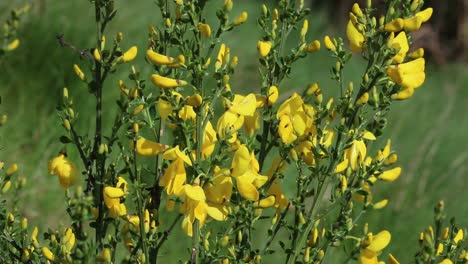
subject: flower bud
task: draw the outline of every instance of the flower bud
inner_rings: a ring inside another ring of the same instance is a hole
[[[324,37],[324,44],[327,49],[331,51],[336,51],[336,47],[328,35]]]
[[[122,32],[118,32],[116,38],[117,42],[121,42],[123,39],[123,33]]]
[[[229,241],[229,237],[227,236],[223,236],[219,242],[221,246],[222,247],[226,247],[228,245]]]
[[[14,163],[7,169],[6,174],[8,176],[10,176],[13,175],[16,171],[17,173],[18,167],[17,163]]]
[[[70,131],[71,129],[71,125],[69,120],[68,119],[64,119],[63,122],[63,124],[67,131]]]
[[[136,115],[140,113],[144,108],[144,106],[145,105],[141,104],[136,107],[135,108],[132,113],[132,115]]]
[[[78,77],[80,79],[83,81],[87,80],[86,79],[85,75],[77,64],[74,64],[73,67],[75,73]]]
[[[233,3],[232,0],[225,0],[224,3],[224,4],[223,8],[225,12],[229,12],[231,11],[233,7]]]
[[[4,194],[8,192],[11,187],[11,181],[8,180],[8,182],[7,180],[2,188],[1,193]]]
[[[68,95],[68,90],[65,86],[63,89],[63,98],[65,102],[68,98],[69,94]]]
[[[242,24],[246,22],[248,18],[248,13],[244,11],[245,12],[242,12],[235,20],[234,19],[233,26],[237,26]]]
[[[8,222],[9,224],[13,224],[13,223],[15,220],[15,218],[13,214],[9,213],[8,214],[8,218],[7,216]]]

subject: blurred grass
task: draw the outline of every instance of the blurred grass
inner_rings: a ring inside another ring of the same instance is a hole
[[[0,93],[5,101],[0,106],[0,113],[7,113],[9,117],[7,125],[0,130],[0,159],[9,162],[18,162],[22,173],[28,178],[29,186],[21,198],[21,208],[32,224],[40,225],[42,231],[58,223],[65,224],[67,218],[63,201],[64,195],[55,177],[47,176],[47,161],[62,148],[57,138],[64,132],[55,113],[55,108],[61,97],[62,87],[67,86],[80,113],[79,130],[83,134],[93,129],[94,111],[94,99],[87,94],[87,88],[78,81],[72,70],[73,63],[85,64],[77,55],[67,48],[61,48],[55,38],[56,34],[63,33],[66,40],[81,48],[93,48],[94,30],[92,9],[88,1],[67,2],[46,0],[43,9],[35,4],[20,34],[22,38],[20,48],[0,60]],[[392,184],[384,184],[374,196],[376,200],[387,198],[391,201],[386,209],[371,213],[361,223],[369,221],[372,232],[387,228],[393,234],[392,242],[386,251],[391,252],[404,263],[410,262],[417,247],[417,239],[419,232],[432,222],[433,205],[442,198],[446,201],[447,215],[456,217],[459,224],[468,225],[467,183],[468,163],[467,135],[468,127],[468,92],[464,84],[468,83],[467,64],[450,64],[440,67],[428,66],[426,84],[419,89],[411,100],[395,103],[389,117],[389,124],[383,138],[391,137],[393,146],[398,153],[403,172],[399,180]],[[225,41],[231,48],[231,54],[240,56],[240,69],[232,80],[232,88],[247,91],[258,91],[260,82],[256,59],[256,42],[259,35],[254,18],[259,14],[258,2],[245,0],[236,2],[233,14],[238,14],[243,10],[249,11],[250,19],[246,24],[226,35]],[[109,42],[118,30],[124,32],[124,46],[138,45],[140,52],[138,65],[143,75],[149,77],[150,69],[143,61],[143,52],[146,48],[147,24],[157,24],[160,13],[151,1],[136,1],[131,4],[123,1],[116,1],[118,12],[116,19],[110,26]],[[283,98],[295,90],[302,89],[312,82],[319,82],[325,95],[336,94],[335,86],[329,77],[330,68],[335,64],[323,50],[308,57],[295,67],[290,79],[286,80],[280,87]],[[109,125],[112,120],[118,95],[117,80],[126,78],[129,68],[122,67],[106,84],[104,103],[108,119],[103,120]],[[333,28],[323,13],[317,12],[309,16],[310,26],[309,39],[320,39]],[[347,81],[355,80],[364,66],[357,60],[346,68]],[[179,250],[165,252],[166,256],[178,254]],[[172,243],[180,243],[176,236],[171,238]],[[382,145],[382,141],[374,145],[374,150]],[[209,10],[215,10],[217,5],[213,3]],[[78,154],[70,149],[72,158]],[[2,10],[8,6],[0,4]],[[258,241],[259,246],[264,242]]]

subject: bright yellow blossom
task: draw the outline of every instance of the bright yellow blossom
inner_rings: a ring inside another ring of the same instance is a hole
[[[134,60],[137,55],[138,50],[136,46],[133,46],[130,48],[125,52],[123,54],[119,59],[118,61],[121,63],[125,63]]]
[[[137,154],[145,157],[149,157],[157,155],[161,153],[165,150],[166,146],[160,143],[152,141],[148,139],[141,137],[136,141],[136,152]],[[134,149],[133,142],[132,143],[131,149]]]
[[[270,52],[272,45],[270,41],[258,41],[257,43],[257,47],[258,53],[259,53],[261,57],[266,57]]]
[[[380,232],[375,236],[371,233],[367,233],[367,238],[364,242],[364,244],[367,244],[361,251],[359,259],[360,264],[378,264],[378,256],[380,252],[388,245],[391,239],[391,233],[385,230]]]
[[[59,179],[60,184],[62,188],[66,189],[73,185],[76,181],[78,174],[78,169],[71,161],[67,159],[63,153],[62,153],[50,161],[48,165],[49,173],[52,175],[57,175]]]
[[[238,25],[242,24],[247,21],[248,17],[248,13],[244,11],[245,12],[243,12],[234,20],[233,24],[234,26],[238,26]]]
[[[388,76],[396,83],[404,88],[409,89],[415,89],[419,87],[424,83],[425,79],[425,62],[424,58],[419,58],[409,62],[387,67],[387,72]]]
[[[187,85],[188,84],[187,82],[183,80],[175,79],[167,77],[164,77],[158,74],[153,74],[151,77],[151,79],[154,85],[155,85],[162,88],[174,88]]]

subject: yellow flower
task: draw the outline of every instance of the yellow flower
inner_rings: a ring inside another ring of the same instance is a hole
[[[218,71],[221,67],[222,66],[226,63],[226,53],[227,48],[225,44],[223,43],[222,43],[218,52],[217,57],[215,64],[215,71]]]
[[[158,74],[153,74],[151,77],[151,79],[154,85],[155,85],[162,88],[174,88],[187,85],[188,84],[186,81],[182,80],[165,77],[162,76]]]
[[[198,29],[203,37],[207,38],[211,36],[211,28],[209,24],[204,23],[200,23],[198,26]]]
[[[74,64],[73,66],[75,73],[79,78],[80,79],[83,81],[87,80],[86,79],[85,75],[77,64]]]
[[[255,112],[257,103],[255,94],[251,93],[246,96],[244,96],[237,94],[234,95],[234,98],[228,110],[233,113],[235,113],[244,116],[253,116]]]
[[[269,87],[268,92],[267,98],[268,100],[268,105],[272,105],[273,104],[277,101],[279,96],[279,92],[277,87],[273,85]]]
[[[157,155],[161,153],[165,150],[166,146],[160,143],[152,141],[148,139],[141,137],[136,141],[136,152],[137,154],[145,157],[149,157]],[[131,147],[132,151],[134,149],[133,142]]]
[[[49,173],[52,175],[57,175],[59,179],[60,184],[62,188],[66,189],[73,185],[76,181],[78,173],[77,167],[70,161],[66,158],[64,154],[60,154],[50,161],[48,165]]]
[[[385,181],[389,182],[393,182],[395,180],[400,176],[401,172],[401,167],[397,167],[383,172],[379,177],[379,179]]]
[[[161,54],[157,53],[150,49],[148,49],[146,53],[146,55],[149,61],[156,65],[169,65],[173,63],[174,63],[174,58]]]
[[[137,51],[138,51],[136,46],[133,46],[130,48],[125,52],[123,54],[119,59],[118,61],[121,63],[129,62],[133,60],[134,60],[137,55]]]
[[[462,239],[463,241],[464,237],[463,229],[459,229],[453,240],[455,244],[458,244]]]
[[[54,262],[55,258],[55,256],[52,252],[48,247],[43,247],[42,249],[42,253],[44,257],[48,260],[52,262]]]
[[[186,234],[191,237],[193,234],[193,224],[197,219],[199,222],[199,228],[204,225],[208,214],[207,211],[206,197],[204,191],[200,186],[196,185],[184,185],[182,193],[185,195],[185,199],[180,209],[185,216],[182,222],[182,227]]]
[[[118,187],[114,187],[106,186],[103,190],[104,203],[109,210],[109,215],[114,218],[118,216],[123,216],[127,214],[127,212],[125,204],[120,203],[121,199],[125,196],[125,193],[123,189]]]
[[[440,262],[438,263],[441,264],[453,264],[453,262],[449,259],[445,259]]]
[[[101,55],[98,49],[96,47],[93,52],[94,59],[99,62],[101,62]]]
[[[72,229],[71,228],[67,228],[64,233],[64,235],[61,241],[62,247],[63,252],[66,254],[70,254],[72,249],[75,244],[76,239]]]
[[[209,216],[218,221],[225,221],[228,217],[231,210],[229,204],[230,199],[232,194],[233,183],[228,169],[221,169],[217,167],[214,174],[213,179],[210,183],[208,183],[205,189],[205,193],[207,200],[207,207],[206,209]]]
[[[158,102],[157,103],[157,108],[160,115],[163,120],[166,120],[168,116],[169,116],[172,114],[173,108],[170,102],[167,101],[163,99],[159,98]]]
[[[312,106],[305,105],[301,97],[295,92],[291,97],[281,104],[277,112],[276,116],[279,122],[278,132],[284,144],[289,144],[296,140],[298,136],[304,135],[312,129],[313,129],[313,118],[314,110]]]
[[[255,157],[254,153],[249,153],[249,151],[245,145],[241,145],[237,150],[234,155],[232,162],[231,168],[231,174],[236,180],[238,190],[241,196],[249,200],[255,201],[259,200],[259,193],[257,189],[264,185],[268,179],[268,177],[259,174],[259,166],[258,162]]]
[[[261,124],[261,116],[259,112],[260,111],[255,111],[253,116],[245,116],[244,119],[244,128],[246,132],[249,136],[253,136],[258,129],[260,128]]]
[[[17,163],[13,163],[13,164],[9,166],[6,172],[6,175],[9,176],[10,176],[17,172],[18,168],[18,167]]]
[[[364,242],[365,246],[361,251],[359,261],[360,259],[360,264],[378,264],[378,256],[381,251],[388,245],[391,239],[391,233],[385,230],[374,236],[372,233],[368,233],[367,238]]]
[[[261,57],[265,57],[270,53],[271,47],[272,45],[270,41],[258,41],[257,43],[257,47],[258,53],[259,53]]]
[[[350,43],[350,47],[353,52],[360,52],[362,51],[365,39],[364,35],[358,31],[355,24],[350,20],[348,21],[346,33],[349,41]]]
[[[184,162],[181,158],[177,158],[170,164],[159,181],[159,186],[165,187],[167,195],[180,196],[183,194],[183,186],[185,185],[187,176],[186,177],[186,172]]]
[[[217,137],[216,132],[213,127],[210,121],[209,120],[205,128],[203,137],[202,146],[202,159],[204,159],[212,154],[215,148],[217,140]]]
[[[244,116],[230,111],[226,111],[218,120],[216,129],[220,139],[227,139],[226,137],[227,135],[231,135],[231,137],[236,136],[236,131],[237,131],[241,128],[244,123]]]
[[[319,40],[315,40],[305,46],[305,51],[310,53],[320,50],[321,45]]]
[[[432,8],[428,8],[415,14],[415,16],[409,18],[405,18],[404,21],[404,29],[408,31],[413,31],[418,30],[421,26],[421,24],[428,21],[432,15],[433,11],[433,9]]]
[[[394,38],[394,33],[392,31],[390,38],[390,44],[391,48],[397,51],[399,52],[392,58],[392,62],[396,64],[401,63],[403,62],[409,49],[408,41],[407,38],[406,34],[403,30],[395,37]]]
[[[248,17],[248,13],[244,11],[245,12],[243,12],[234,20],[233,25],[233,26],[237,26],[244,23],[244,21],[245,23]]]
[[[404,27],[405,23],[403,19],[402,18],[398,18],[384,25],[384,30],[388,32],[397,32],[401,31]]]
[[[111,252],[109,248],[104,248],[102,252],[98,255],[96,256],[96,260],[102,262],[111,262]]]
[[[393,66],[389,66],[387,69],[387,73],[392,80],[393,81],[404,88],[409,89],[415,89],[419,87],[424,83],[425,79],[425,62],[424,58],[418,58],[418,59],[405,63],[400,64]]]
[[[329,36],[328,35],[324,37],[324,44],[327,49],[331,51],[336,51],[336,47],[333,43]]]
[[[15,38],[17,39],[15,39],[7,45],[6,49],[4,50],[9,51],[15,50],[18,47],[20,43],[19,39]]]
[[[178,116],[178,117],[185,121],[189,120],[187,119],[195,120],[196,118],[196,114],[194,110],[193,111],[193,107],[189,105],[184,105],[180,111],[179,109]]]

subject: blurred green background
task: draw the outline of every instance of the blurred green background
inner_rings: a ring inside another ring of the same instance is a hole
[[[20,207],[24,215],[30,218],[30,224],[39,226],[41,230],[67,221],[63,193],[56,178],[48,175],[47,163],[62,147],[58,139],[63,132],[60,121],[55,112],[63,87],[68,87],[76,109],[80,113],[79,132],[84,133],[93,129],[95,99],[87,94],[87,89],[77,78],[72,69],[73,63],[85,65],[78,55],[67,48],[60,47],[55,37],[63,33],[66,40],[81,48],[92,48],[94,39],[93,7],[88,1],[62,1],[40,0],[32,2],[32,9],[25,19],[19,33],[21,44],[18,49],[0,59],[0,94],[4,101],[0,106],[0,114],[8,114],[8,124],[0,130],[0,160],[19,163],[21,173],[28,179],[28,187],[21,197]],[[388,198],[390,205],[381,211],[370,213],[364,221],[369,221],[371,230],[375,232],[385,228],[392,233],[392,242],[385,252],[391,252],[405,264],[411,260],[418,247],[417,240],[420,231],[432,223],[433,207],[441,199],[446,201],[447,215],[456,217],[459,224],[468,226],[468,194],[467,190],[468,160],[468,88],[467,64],[450,62],[443,65],[427,64],[427,82],[417,91],[411,100],[395,103],[389,117],[388,127],[383,138],[392,137],[392,145],[399,155],[399,162],[403,168],[402,176],[392,184],[381,184],[374,196],[376,200]],[[225,40],[231,48],[231,53],[240,57],[239,70],[232,79],[232,88],[258,92],[260,84],[256,58],[256,45],[259,35],[255,19],[260,13],[260,1],[235,0],[234,16],[244,10],[249,12],[249,19],[246,24],[225,35]],[[147,44],[147,24],[157,25],[160,17],[159,12],[153,1],[126,1],[116,0],[117,17],[110,25],[108,35],[109,42],[118,30],[124,33],[123,47],[137,45],[140,52],[135,63],[146,78],[150,76],[151,68],[143,59]],[[336,86],[330,78],[330,69],[334,64],[326,50],[309,56],[294,68],[291,78],[285,81],[279,88],[284,99],[294,90],[301,89],[314,82],[319,82],[326,97],[336,93]],[[308,17],[310,23],[308,40],[322,39],[325,34],[341,37],[345,22],[339,23],[324,10],[313,10]],[[119,95],[117,80],[126,78],[131,67],[123,66],[111,77],[105,87],[104,107],[109,114],[104,122],[111,124],[116,108],[115,102]],[[363,62],[357,59],[345,69],[347,81],[356,81],[363,67]],[[21,6],[25,1],[6,1],[0,2],[0,18],[4,19],[11,8]],[[210,1],[211,14],[223,1]],[[374,150],[383,145],[382,141],[375,144]],[[71,157],[78,155],[70,147]]]

